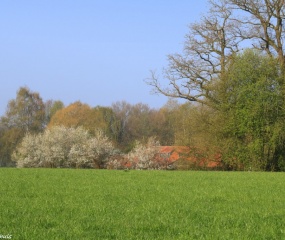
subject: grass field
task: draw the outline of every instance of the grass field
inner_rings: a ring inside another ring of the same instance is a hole
[[[285,239],[285,173],[226,172],[133,171],[81,170],[59,169],[4,169],[0,170],[0,238],[11,234],[11,239],[125,239],[220,239]]]

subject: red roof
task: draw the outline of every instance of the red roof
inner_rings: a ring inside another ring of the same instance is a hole
[[[202,167],[211,168],[215,168],[221,165],[220,156],[218,153],[214,158],[209,159],[206,156],[201,150],[195,148],[191,148],[187,146],[161,146],[160,149],[160,158],[167,158],[169,164],[171,164],[179,160],[189,161],[198,166]]]

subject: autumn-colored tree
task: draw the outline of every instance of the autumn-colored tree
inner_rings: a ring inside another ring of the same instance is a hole
[[[75,128],[81,126],[88,130],[92,133],[97,129],[104,129],[106,128],[106,124],[101,114],[98,114],[98,111],[92,109],[89,105],[81,103],[82,102],[78,101],[74,103],[73,103],[68,106],[57,111],[52,117],[49,124],[48,123],[48,128],[53,128],[51,127],[58,126],[73,127]]]
[[[60,125],[68,127],[77,127],[85,125],[88,125],[88,121],[91,121],[90,117],[91,111],[91,109],[89,105],[81,103],[82,102],[78,101],[74,103],[73,103],[68,106],[57,111],[52,117],[48,125],[48,129],[54,126],[60,126]]]
[[[98,129],[102,131],[111,139],[115,142],[117,141],[119,133],[119,122],[116,117],[111,108],[97,106],[99,107],[92,108],[88,105],[78,101],[73,103],[66,107],[59,110],[52,116],[47,128],[51,128],[55,126],[77,127],[82,126],[92,134],[95,134]]]

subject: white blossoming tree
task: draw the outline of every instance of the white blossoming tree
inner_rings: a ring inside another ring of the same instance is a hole
[[[17,167],[71,167],[75,168],[88,167],[88,168],[95,167],[103,168],[107,158],[115,151],[112,143],[99,129],[96,133],[94,137],[88,134],[88,132],[82,128],[69,128],[61,126],[58,126],[47,130],[41,134],[35,135],[27,134],[24,138],[13,154],[13,158],[17,163]]]
[[[160,167],[157,161],[156,160],[157,154],[159,154],[159,149],[160,145],[158,141],[153,137],[151,137],[146,144],[142,144],[141,142],[137,141],[135,146],[133,150],[128,154],[128,161],[130,161],[132,168],[140,170],[145,169],[160,169]]]
[[[71,165],[82,166],[96,167],[101,168],[105,168],[105,164],[109,156],[113,154],[115,150],[111,141],[109,141],[108,137],[105,136],[102,131],[97,131],[94,137],[86,139],[83,144],[78,143],[74,144],[70,150],[69,155],[69,161]]]

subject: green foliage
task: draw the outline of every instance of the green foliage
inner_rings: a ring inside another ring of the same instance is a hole
[[[282,136],[284,131],[279,127],[283,125],[284,112],[283,107],[284,103],[282,93],[282,80],[276,60],[251,50],[247,50],[242,54],[234,57],[225,78],[221,80],[218,85],[220,93],[220,118],[226,118],[223,122],[222,132],[223,132],[220,143],[223,147],[224,160],[230,164],[232,169],[238,166],[242,169],[269,170],[278,170],[278,159],[280,155],[277,151],[283,143]],[[233,166],[233,161],[236,166]]]
[[[212,132],[210,131],[210,127],[214,120],[212,111],[209,107],[190,103],[188,102],[177,106],[177,108],[171,112],[171,118],[173,126],[174,134],[174,144],[178,146],[190,146],[201,147],[206,148],[212,141]]]
[[[284,205],[285,192],[284,185],[285,177],[284,173],[222,172],[130,171],[126,172],[122,171],[55,169],[0,169],[0,190],[2,194],[0,200],[2,208],[0,214],[1,234],[11,234],[13,239],[103,239],[228,239],[284,239],[285,212]]]

